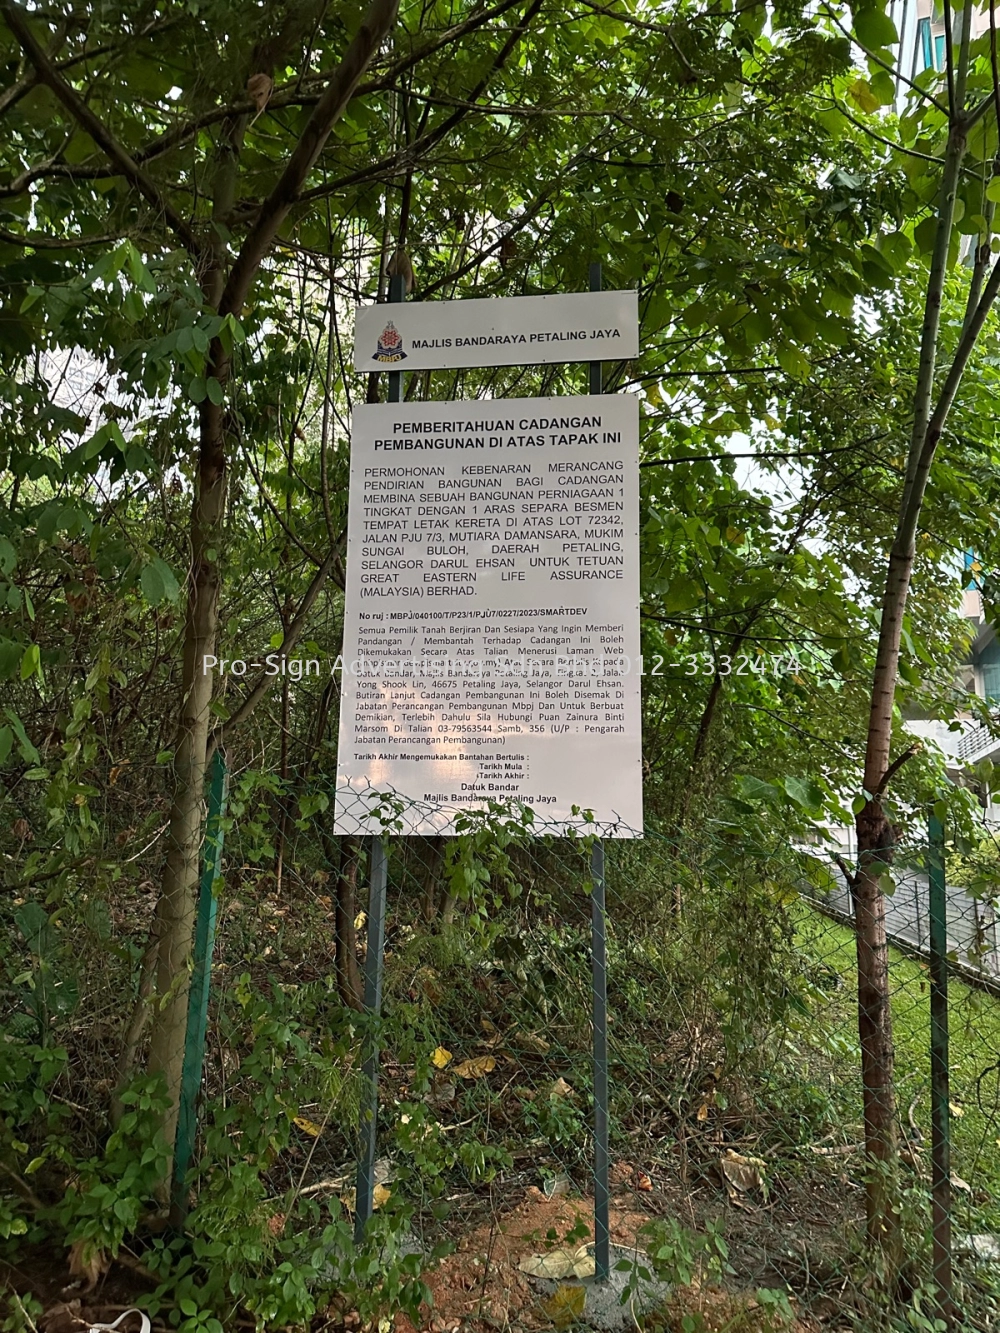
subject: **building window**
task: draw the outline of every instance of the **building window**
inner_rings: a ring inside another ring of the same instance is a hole
[[[932,20],[924,17],[917,22],[917,49],[919,54],[920,70],[931,68],[942,71],[946,66],[947,61],[946,50],[946,33],[932,31]],[[935,27],[940,26],[935,22]]]
[[[921,69],[926,69],[934,66],[932,38],[930,19],[924,18],[918,21],[917,27],[918,47],[921,59]]]
[[[989,703],[995,705],[1000,703],[1000,663],[983,664],[982,674],[984,699]]]

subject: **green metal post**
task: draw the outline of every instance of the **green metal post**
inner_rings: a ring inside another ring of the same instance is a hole
[[[932,1267],[941,1317],[950,1328],[954,1315],[951,1262],[951,1195],[949,1082],[949,1041],[946,892],[943,825],[933,814],[929,822],[928,874],[929,879],[930,1019],[931,1051]]]
[[[387,841],[381,836],[372,836],[370,844],[370,879],[365,976],[364,1007],[373,1025],[365,1037],[363,1066],[364,1091],[362,1098],[361,1152],[358,1163],[356,1180],[355,1239],[359,1245],[363,1240],[365,1227],[373,1212],[378,1123],[379,1046],[376,1026],[381,1013],[387,873]]]
[[[594,1152],[595,1276],[598,1281],[606,1281],[610,1274],[609,1097],[608,1072],[606,923],[605,866],[604,847],[599,840],[593,846],[591,864],[593,1051],[594,1111]],[[589,367],[589,389],[591,394],[601,394],[603,390],[603,370],[601,361],[592,361]],[[602,291],[602,266],[598,261],[590,264],[589,285],[592,292]]]
[[[595,1276],[598,1281],[606,1281],[610,1274],[609,1099],[607,997],[605,866],[604,846],[598,839],[593,845],[591,863],[593,1048],[594,1114]]]
[[[377,1027],[381,1012],[388,852],[386,839],[380,835],[370,838],[370,881],[364,985],[364,1007],[374,1026],[365,1038],[362,1074],[364,1082],[362,1101],[361,1148],[357,1166],[355,1201],[355,1242],[361,1245],[366,1225],[373,1214],[378,1125],[378,1091],[380,1056]],[[388,374],[388,402],[402,402],[404,373],[394,370]],[[405,300],[405,285],[401,275],[391,278],[388,301],[396,303]]]
[[[178,1123],[175,1141],[171,1214],[174,1225],[182,1225],[187,1212],[185,1180],[193,1156],[197,1127],[197,1104],[203,1073],[211,968],[217,913],[216,883],[219,878],[224,835],[223,824],[227,792],[225,759],[217,747],[210,763],[209,796],[190,983],[184,1057],[182,1072]]]

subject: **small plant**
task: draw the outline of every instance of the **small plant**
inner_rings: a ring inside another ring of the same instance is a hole
[[[655,1279],[672,1287],[689,1287],[697,1277],[701,1285],[712,1282],[733,1271],[728,1262],[728,1248],[722,1234],[722,1223],[710,1220],[702,1233],[685,1227],[675,1219],[658,1219],[643,1225],[638,1234],[638,1244],[645,1244],[646,1263],[634,1260],[622,1260],[617,1266],[619,1270],[629,1274],[621,1299],[623,1304],[633,1300],[641,1283]]]

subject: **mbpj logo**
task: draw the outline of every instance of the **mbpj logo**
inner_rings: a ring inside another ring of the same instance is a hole
[[[381,362],[397,362],[407,357],[403,347],[403,340],[393,323],[389,321],[378,338],[377,347],[374,359]]]

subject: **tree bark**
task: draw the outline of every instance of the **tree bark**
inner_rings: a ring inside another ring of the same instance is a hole
[[[203,670],[204,657],[215,654],[218,628],[219,569],[215,558],[225,507],[225,446],[222,408],[206,400],[201,404],[199,466],[191,519],[191,569],[185,627],[180,710],[174,760],[174,796],[170,814],[166,863],[155,916],[157,947],[156,986],[157,1003],[152,1023],[148,1069],[164,1075],[169,1101],[163,1127],[168,1144],[173,1142],[176,1129],[187,1017],[188,974],[200,864],[203,797],[213,684],[212,674]]]
[[[868,1174],[866,1185],[866,1214],[868,1243],[882,1251],[890,1277],[899,1273],[903,1257],[898,1202],[898,1161],[893,1046],[884,894],[878,880],[892,863],[894,836],[883,806],[883,794],[898,766],[890,763],[893,714],[903,623],[916,552],[918,524],[933,459],[967,362],[1000,283],[996,266],[982,295],[975,303],[971,295],[961,336],[935,405],[935,377],[939,347],[941,312],[961,166],[966,149],[969,118],[964,110],[972,16],[963,12],[958,68],[951,86],[950,120],[938,209],[938,222],[927,284],[907,467],[898,520],[886,573],[879,638],[874,669],[864,765],[863,806],[856,815],[858,862],[854,891],[858,974],[858,1022],[862,1056],[864,1128]]]
[[[174,763],[174,792],[169,824],[167,856],[155,920],[157,945],[156,1002],[151,1031],[148,1069],[165,1077],[169,1101],[163,1126],[168,1144],[174,1143],[186,1028],[189,966],[195,916],[202,832],[203,789],[209,749],[213,676],[201,668],[205,658],[217,654],[219,579],[217,556],[225,511],[226,451],[224,409],[207,398],[201,403],[199,459],[191,523],[191,545],[179,718]],[[395,20],[398,0],[371,0],[360,26],[316,106],[271,195],[265,201],[226,278],[219,248],[213,245],[213,259],[202,279],[207,304],[223,314],[240,315],[261,265],[336,122],[344,112],[364,72]],[[231,374],[231,358],[217,337],[210,346],[206,374],[225,387]],[[320,571],[324,579],[335,557],[331,551]],[[220,196],[219,222],[226,210]]]

